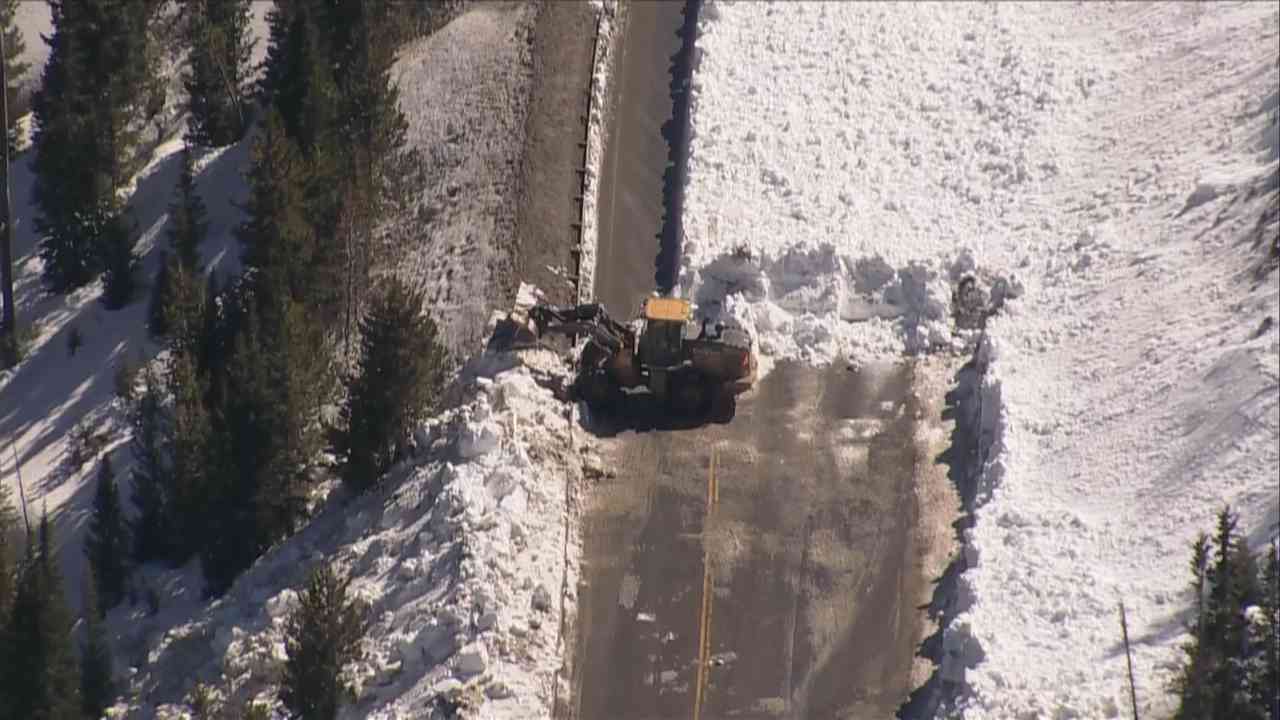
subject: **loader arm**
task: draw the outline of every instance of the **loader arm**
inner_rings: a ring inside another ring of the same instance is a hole
[[[628,327],[612,319],[601,304],[583,304],[575,306],[562,306],[538,305],[531,308],[528,314],[535,325],[539,336],[549,334],[586,335],[592,338],[597,344],[615,354],[629,347],[634,341],[634,334]]]

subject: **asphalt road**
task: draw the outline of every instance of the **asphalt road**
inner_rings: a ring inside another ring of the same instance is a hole
[[[927,583],[915,567],[917,507],[912,485],[918,463],[926,462],[911,444],[919,414],[911,401],[912,367],[904,364],[849,370],[837,365],[820,370],[793,365],[779,366],[740,405],[732,423],[676,432],[623,433],[608,444],[616,477],[600,481],[590,492],[584,527],[585,559],[579,609],[575,717],[586,719],[727,718],[890,718],[909,693],[912,659],[923,633],[915,605]]]
[[[932,538],[950,531],[931,517],[934,534],[922,533],[919,478],[930,475],[936,448],[915,441],[942,426],[941,415],[917,395],[916,366],[907,363],[851,369],[841,363],[823,369],[781,364],[740,400],[732,422],[674,430],[623,430],[603,439],[606,463],[617,473],[588,489],[583,522],[584,562],[579,597],[571,697],[563,716],[577,720],[655,720],[661,718],[891,718],[921,678],[912,665],[928,626],[919,606],[928,601],[934,569],[921,561]],[[682,3],[629,3],[621,41],[600,208],[601,239],[596,274],[596,294],[616,317],[630,317],[655,284],[655,266],[672,256],[660,246],[664,210],[671,203],[667,145],[671,124],[672,59],[679,47]]]
[[[628,2],[617,48],[611,103],[611,125],[602,159],[600,196],[598,206],[600,228],[595,281],[596,295],[613,317],[626,320],[636,315],[641,301],[655,289],[655,272],[663,230],[665,205],[672,199],[665,183],[670,151],[664,130],[669,134],[673,115],[671,62],[682,46],[678,31],[683,23],[683,2]]]

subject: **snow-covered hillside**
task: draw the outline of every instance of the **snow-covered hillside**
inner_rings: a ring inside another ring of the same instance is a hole
[[[701,21],[681,287],[707,309],[717,304],[757,331],[764,354],[823,363],[842,356],[853,362],[925,352],[975,351],[986,371],[980,388],[984,450],[975,526],[969,534],[942,679],[960,683],[966,718],[1115,717],[1128,704],[1116,602],[1127,603],[1142,716],[1158,716],[1172,707],[1167,687],[1183,636],[1189,543],[1225,502],[1234,505],[1255,545],[1275,534],[1280,506],[1280,290],[1264,259],[1278,225],[1278,13],[1275,4],[1045,3],[711,3]],[[1006,305],[981,334],[954,338],[948,327],[954,283],[969,272]]]
[[[315,520],[248,570],[222,599],[208,603],[197,563],[176,571],[145,567],[133,579],[133,599],[111,611],[108,622],[122,696],[114,712],[125,717],[183,717],[196,682],[212,686],[223,699],[273,698],[284,653],[281,626],[312,566],[331,559],[374,609],[364,660],[351,670],[359,693],[344,718],[423,718],[455,701],[483,718],[548,717],[559,694],[565,624],[572,616],[578,552],[574,490],[593,457],[563,404],[546,388],[564,384],[564,365],[546,352],[469,361],[452,386],[453,405],[419,430],[417,456],[396,468],[382,490],[354,500],[325,480]],[[415,213],[417,245],[398,267],[455,319],[444,327],[461,360],[476,352],[499,276],[510,268],[512,168],[519,166],[529,72],[526,59],[534,14],[529,4],[476,4],[436,34],[405,47],[394,71],[413,144],[428,165]],[[143,331],[144,300],[113,313],[99,305],[97,283],[66,297],[45,295],[31,222],[29,155],[13,165],[15,213],[20,220],[16,248],[19,318],[37,328],[30,355],[14,370],[0,373],[0,479],[17,489],[11,445],[20,461],[27,503],[53,514],[71,604],[78,607],[83,569],[82,543],[98,456],[70,468],[70,431],[78,423],[103,434],[120,478],[127,478],[131,461],[123,409],[113,398],[113,369],[125,359],[149,359],[158,349]],[[241,219],[251,139],[198,156],[197,188],[209,209],[209,238],[201,249],[206,266],[224,275],[238,271],[239,248],[232,232]],[[140,229],[144,274],[153,274],[179,167],[181,117],[138,177],[130,206]],[[257,60],[265,48],[265,3],[254,3]],[[84,339],[75,355],[68,355],[67,338],[74,326]],[[48,32],[48,10],[21,15]]]

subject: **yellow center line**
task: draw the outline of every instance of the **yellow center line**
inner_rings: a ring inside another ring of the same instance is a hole
[[[707,677],[707,671],[711,641],[711,609],[712,581],[709,562],[709,546],[706,535],[708,522],[715,506],[718,502],[718,482],[716,476],[716,469],[718,457],[718,448],[713,446],[710,460],[707,489],[707,509],[703,527],[703,561],[704,569],[699,624],[698,662],[693,719],[700,720],[701,712]]]

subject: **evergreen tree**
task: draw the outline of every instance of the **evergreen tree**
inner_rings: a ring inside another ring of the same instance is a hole
[[[1192,590],[1196,599],[1196,616],[1191,625],[1192,639],[1185,647],[1187,661],[1175,686],[1182,700],[1176,718],[1190,720],[1207,718],[1215,720],[1261,720],[1268,717],[1268,707],[1258,699],[1265,643],[1250,622],[1251,606],[1262,604],[1265,612],[1265,593],[1260,591],[1258,571],[1245,543],[1237,531],[1237,516],[1227,507],[1218,514],[1216,531],[1211,541],[1203,533],[1194,545],[1191,566],[1193,573]]]
[[[1280,720],[1280,537],[1270,543],[1264,556],[1259,579],[1260,592],[1258,620],[1254,629],[1253,643],[1258,655],[1252,662],[1249,682],[1251,703],[1258,708],[1260,717]]]
[[[162,310],[164,325],[168,332],[169,346],[173,352],[195,356],[200,353],[204,319],[204,291],[196,274],[189,270],[174,256],[170,256],[166,296]]]
[[[315,244],[312,230],[307,218],[306,190],[310,170],[293,142],[286,136],[279,113],[269,111],[261,136],[254,144],[251,169],[248,178],[250,192],[246,220],[236,231],[243,248],[243,262],[249,270],[254,299],[259,307],[281,306],[280,299],[303,301],[320,283],[306,272],[312,263],[311,252]]]
[[[375,260],[373,244],[375,220],[385,216],[404,151],[408,123],[399,109],[398,89],[390,77],[395,58],[395,25],[402,20],[385,0],[365,2],[342,0],[331,5],[329,22],[335,79],[339,89],[336,122],[327,137],[333,143],[334,167],[325,179],[331,187],[341,190],[331,197],[336,204],[336,219],[321,225],[322,243],[318,258],[342,258],[344,337],[350,332],[351,320],[359,315],[365,303],[364,292]],[[324,207],[316,212],[323,217]]]
[[[169,208],[170,225],[167,233],[171,249],[188,273],[194,274],[200,268],[200,254],[199,247],[206,237],[208,229],[207,210],[195,184],[195,169],[189,146],[183,148],[181,156],[182,169],[175,191],[175,197]]]
[[[80,664],[80,691],[81,711],[86,718],[100,718],[115,696],[112,678],[112,661],[106,631],[101,618],[101,613],[95,588],[102,585],[91,562],[89,566],[88,576],[83,584],[84,602],[85,637],[81,645]]]
[[[285,630],[287,658],[282,681],[281,698],[293,717],[300,717],[309,720],[331,720],[336,717],[339,706],[351,690],[342,683],[341,672],[345,665],[361,658],[361,643],[368,626],[368,609],[357,600],[349,597],[350,578],[340,579],[328,564],[321,564],[311,575],[297,607],[288,617]]]
[[[31,196],[39,209],[34,221],[40,244],[44,280],[52,291],[63,292],[85,285],[101,271],[100,257],[95,245],[91,220],[106,192],[95,185],[96,177],[91,164],[83,160],[93,155],[92,137],[86,125],[90,99],[79,81],[85,62],[82,52],[72,53],[72,42],[66,36],[63,3],[50,2],[54,32],[49,38],[50,54],[45,66],[41,87],[33,97],[35,158],[33,166],[36,175]]]
[[[95,169],[107,178],[112,192],[123,189],[147,159],[140,151],[141,130],[163,107],[165,96],[165,81],[160,71],[162,49],[158,38],[150,32],[152,27],[159,27],[159,13],[164,3],[160,0],[110,0],[103,2],[82,4],[79,9],[85,13],[85,23],[73,27],[74,38],[85,45],[92,60],[87,78],[96,100],[92,105],[96,155]]]
[[[17,586],[6,639],[9,661],[3,681],[11,717],[44,720],[77,720],[80,713],[78,670],[71,639],[71,617],[65,602],[61,580],[53,552],[49,520],[46,514],[40,521],[38,540],[29,543],[27,554],[19,571]]]
[[[395,59],[394,27],[400,20],[386,0],[336,0],[331,7],[330,31],[337,96],[337,114],[331,136],[341,148],[349,149],[350,157],[346,164],[351,175],[366,184],[376,200],[381,194],[386,178],[386,162],[405,146],[407,122],[399,108],[398,89],[391,77]]]
[[[103,611],[115,606],[123,599],[128,572],[128,559],[130,552],[128,526],[123,514],[114,473],[108,453],[101,461],[85,547],[86,555],[93,569],[93,579],[96,584],[94,599]]]
[[[152,338],[159,339],[167,336],[169,329],[167,322],[167,311],[171,301],[170,257],[165,250],[160,250],[158,258],[158,269],[152,285],[147,308],[147,329]]]
[[[310,156],[332,126],[337,90],[333,81],[330,51],[323,33],[325,3],[317,0],[291,0],[275,4],[268,14],[269,39],[264,72],[259,84],[259,92],[263,105],[278,113],[285,132],[306,155]]]
[[[121,217],[119,193],[140,166],[137,117],[163,101],[163,82],[156,71],[157,50],[147,35],[148,24],[161,4],[156,0],[85,3],[49,0],[53,32],[49,38],[50,52],[40,88],[33,99],[36,153],[33,198],[39,208],[34,224],[40,239],[46,285],[59,293],[87,284],[105,267],[109,272],[104,300],[110,308],[122,306],[132,294],[134,257],[130,230]]]
[[[1218,516],[1215,550],[1209,576],[1211,585],[1209,603],[1211,638],[1215,647],[1212,655],[1215,660],[1207,675],[1212,695],[1211,711],[1215,717],[1245,718],[1244,709],[1240,703],[1239,690],[1245,686],[1241,659],[1245,651],[1248,629],[1244,611],[1256,593],[1254,587],[1256,574],[1247,547],[1237,532],[1238,516],[1225,507]]]
[[[0,32],[4,32],[4,56],[3,60],[6,64],[7,78],[6,99],[8,111],[8,121],[7,134],[11,158],[17,154],[17,124],[21,114],[18,106],[19,92],[22,85],[22,78],[31,66],[22,60],[26,50],[25,42],[20,28],[15,21],[18,0],[1,0],[0,5]]]
[[[223,305],[219,285],[215,271],[211,271],[204,280],[204,301],[201,307],[200,339],[197,356],[197,369],[201,376],[208,380],[206,407],[212,410],[220,406],[217,388],[225,368],[224,359],[226,355],[224,337],[224,333],[228,324],[223,314]]]
[[[9,707],[13,705],[8,683],[10,663],[18,660],[9,649],[13,647],[13,640],[9,634],[9,618],[13,605],[14,584],[15,576],[13,542],[9,540],[13,535],[15,520],[13,507],[9,502],[9,488],[0,482],[0,707]],[[4,710],[0,717],[8,717]]]
[[[103,289],[102,302],[109,309],[121,309],[132,301],[137,285],[136,277],[139,259],[134,250],[134,239],[131,230],[120,214],[105,211],[95,223],[94,235],[98,240],[103,276]]]
[[[439,395],[446,368],[446,353],[438,338],[435,323],[422,312],[423,300],[421,293],[412,291],[398,277],[387,281],[387,290],[376,299],[363,324],[357,373],[347,381],[348,396],[341,410],[342,429],[336,436],[336,451],[342,462],[342,478],[356,489],[365,489],[387,470],[400,454],[405,440]]]
[[[16,555],[13,540],[18,530],[18,517],[12,503],[10,491],[7,485],[0,484],[0,646],[4,646],[3,637],[4,629],[7,625],[9,614],[13,599]],[[3,651],[0,651],[0,674],[4,671]]]
[[[167,463],[168,431],[162,407],[162,391],[158,375],[149,364],[143,367],[144,389],[138,396],[130,412],[130,420],[133,430],[131,448],[136,462],[132,474],[133,500],[138,512],[132,528],[134,560],[141,563],[164,558],[182,561],[173,555],[169,472]]]
[[[182,77],[189,99],[190,124],[188,137],[194,143],[208,147],[228,145],[240,140],[248,126],[248,102],[250,91],[250,59],[253,43],[250,27],[250,0],[200,0],[185,5],[184,31],[190,52],[188,69]]]
[[[179,544],[183,545],[181,554],[185,555],[197,552],[208,533],[208,512],[215,502],[208,472],[212,459],[212,430],[204,404],[202,383],[196,372],[194,356],[188,352],[175,351],[170,355],[168,384],[173,394],[172,493],[173,517],[183,531]]]
[[[16,529],[16,516],[9,498],[9,490],[5,484],[0,483],[0,708],[10,708],[13,704],[8,679],[11,675],[9,668],[11,664],[20,660],[12,651],[14,642],[10,634],[10,624],[11,610],[14,600],[14,588],[16,577],[15,556],[12,538]],[[7,710],[0,710],[0,718],[8,718]]]

